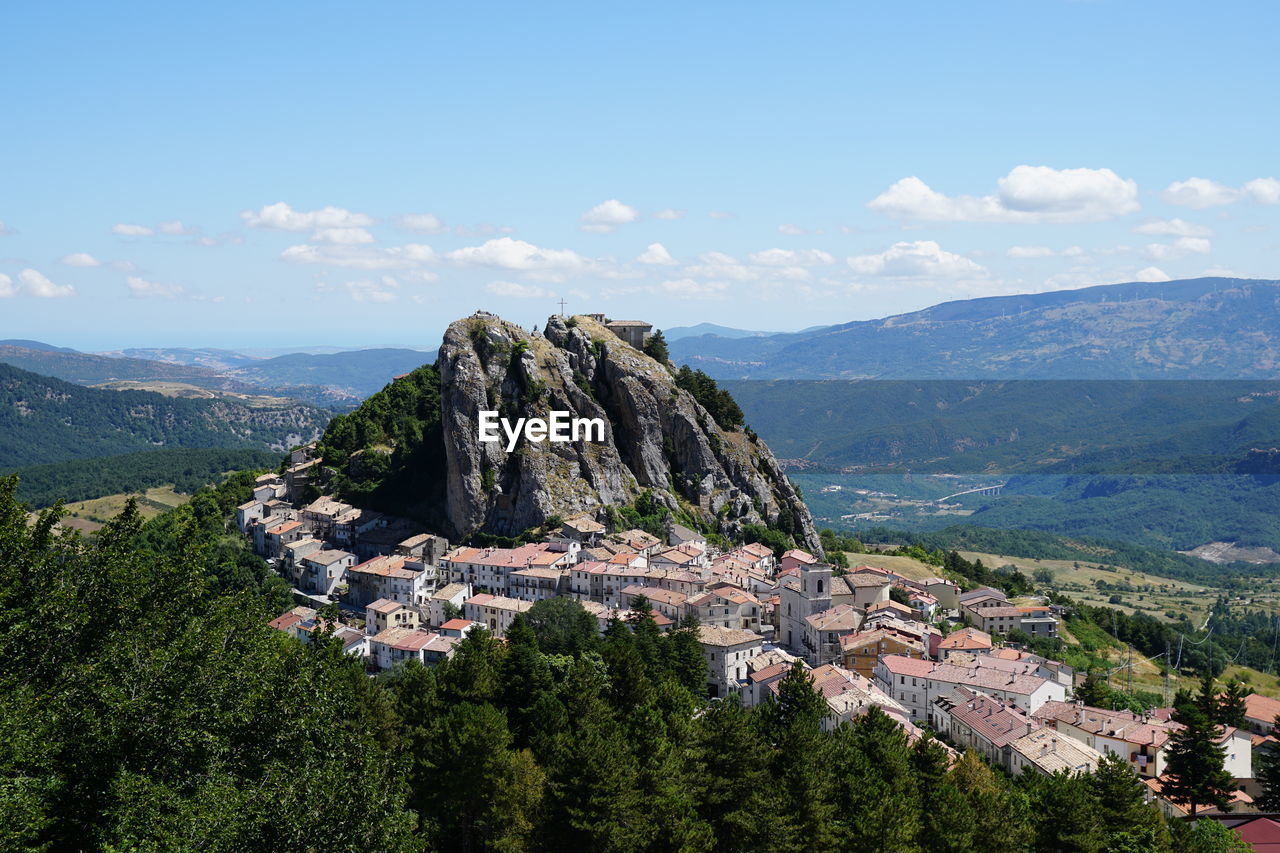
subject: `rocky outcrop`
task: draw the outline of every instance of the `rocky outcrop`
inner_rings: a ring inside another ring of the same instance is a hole
[[[821,548],[808,511],[765,444],[746,432],[722,430],[692,395],[676,386],[667,368],[629,345],[589,317],[551,318],[543,334],[529,332],[483,311],[449,326],[440,351],[441,413],[447,472],[447,518],[456,536],[480,531],[509,536],[542,524],[549,516],[601,511],[604,507],[630,504],[645,489],[669,509],[684,511],[712,529],[733,537],[745,524],[763,523],[791,530],[799,545],[818,553]],[[517,417],[546,417],[552,409],[605,422],[604,441],[536,442],[522,438],[509,453],[504,442],[480,442],[477,425],[481,410],[496,410],[513,422]]]

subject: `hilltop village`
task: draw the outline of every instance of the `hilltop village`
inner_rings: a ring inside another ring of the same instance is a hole
[[[1060,617],[1054,606],[1012,604],[1000,590],[984,587],[966,591],[943,576],[915,580],[872,565],[841,570],[798,548],[778,555],[758,542],[721,550],[696,531],[669,521],[663,538],[638,529],[614,530],[590,514],[564,520],[542,540],[510,548],[454,546],[402,519],[352,506],[328,495],[301,502],[321,463],[306,448],[295,451],[285,473],[259,476],[252,500],[237,508],[236,522],[257,553],[292,583],[300,604],[271,621],[271,626],[305,642],[318,631],[329,632],[373,674],[410,659],[430,665],[450,656],[469,631],[483,630],[499,638],[544,602],[568,599],[592,616],[602,634],[612,623],[651,619],[660,631],[694,630],[706,663],[705,695],[714,701],[735,695],[746,707],[765,702],[792,667],[802,666],[827,703],[830,728],[878,707],[915,739],[927,730],[955,750],[973,749],[1009,773],[1091,772],[1105,753],[1124,757],[1170,816],[1185,815],[1186,807],[1159,798],[1170,734],[1179,727],[1166,708],[1140,714],[1088,706],[1074,697],[1083,676],[1063,664],[1005,642],[1011,631],[1035,637],[1057,637]],[[1248,697],[1247,727],[1226,727],[1219,738],[1240,804],[1250,802],[1254,749],[1273,745],[1272,724],[1280,703],[1255,695]]]

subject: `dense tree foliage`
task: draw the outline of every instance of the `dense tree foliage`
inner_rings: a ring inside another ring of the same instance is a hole
[[[305,645],[265,626],[284,602],[229,549],[227,514],[253,481],[244,473],[143,526],[132,507],[92,542],[55,533],[56,508],[29,525],[12,479],[0,481],[0,794],[0,848],[20,850],[61,849],[263,851],[423,850],[786,851],[853,849],[901,853],[1060,850],[1201,853],[1189,832],[1172,839],[1158,811],[1141,803],[1141,784],[1121,761],[1092,776],[1008,779],[970,752],[953,764],[935,740],[910,741],[898,724],[876,710],[828,732],[826,703],[798,665],[778,683],[776,696],[755,708],[703,698],[707,669],[692,623],[663,634],[650,616],[611,622],[602,635],[581,605],[567,600],[540,602],[511,626],[503,643],[481,630],[469,634],[450,659],[431,669],[411,662],[372,679],[323,632]]]
[[[138,547],[142,521],[131,506],[90,544],[73,533],[55,534],[56,509],[46,510],[32,527],[15,498],[16,482],[0,480],[0,715],[0,846],[7,850],[314,850],[405,849],[414,821],[404,810],[403,766],[394,747],[399,732],[382,724],[379,699],[358,665],[320,642],[310,648],[264,626],[272,612],[256,592],[226,588],[219,594],[203,568],[207,541],[193,514],[176,520],[172,545],[160,552]]]
[[[702,405],[721,428],[727,430],[736,430],[744,424],[744,417],[741,409],[728,391],[718,386],[715,380],[700,370],[691,369],[688,365],[684,365],[675,373],[675,384],[680,388],[690,393],[698,403]]]
[[[250,449],[196,449],[172,448],[20,468],[13,472],[20,477],[18,498],[37,509],[52,506],[60,500],[70,502],[89,500],[110,495],[142,492],[153,487],[172,484],[179,493],[191,494],[222,479],[228,472],[275,467],[279,460],[279,452]]]
[[[334,487],[340,496],[365,506],[414,517],[430,525],[439,526],[441,510],[444,504],[445,465],[440,403],[440,375],[433,365],[419,367],[368,398],[352,413],[334,416],[318,445],[318,453],[335,472]]]
[[[665,337],[661,329],[656,329],[645,342],[643,349],[645,353],[656,360],[663,365],[667,365],[670,360],[670,355]]]
[[[6,439],[0,446],[0,470],[165,447],[282,449],[297,441],[298,437],[308,438],[328,422],[327,412],[300,404],[283,404],[278,407],[253,407],[227,399],[194,399],[170,397],[148,391],[121,391],[90,388],[27,372],[0,362],[0,432]]]

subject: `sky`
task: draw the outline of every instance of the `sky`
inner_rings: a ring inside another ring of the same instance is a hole
[[[47,3],[7,2],[0,103],[0,338],[31,338],[87,350],[158,346],[435,345],[447,323],[481,308],[532,327],[560,309],[677,326],[708,322],[748,329],[784,330],[891,315],[958,298],[1209,275],[1280,279],[1280,64],[1274,59],[1280,4],[1025,0],[1016,2],[668,3]]]

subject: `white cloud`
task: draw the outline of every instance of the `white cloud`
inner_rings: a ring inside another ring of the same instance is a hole
[[[1080,168],[1059,170],[1043,166],[1019,165],[997,181],[997,193],[984,196],[948,196],[934,190],[916,176],[901,179],[867,204],[871,210],[896,218],[929,221],[1041,223],[1102,221],[1139,210],[1136,182],[1120,178],[1113,170]]]
[[[444,257],[454,263],[461,265],[474,265],[514,270],[564,272],[578,271],[590,268],[593,262],[570,249],[543,249],[521,240],[503,237],[487,241],[479,246],[465,247],[446,253]]]
[[[400,227],[413,232],[429,234],[445,233],[451,229],[437,216],[430,213],[410,214],[399,217],[397,222]]]
[[[1136,273],[1133,280],[1143,282],[1161,282],[1171,280],[1170,276],[1160,269],[1154,266],[1150,266],[1140,270]]]
[[[151,227],[135,224],[127,224],[121,223],[113,226],[111,230],[117,235],[134,237],[151,236],[155,233]]]
[[[81,252],[67,255],[61,259],[61,263],[69,266],[78,267],[96,267],[101,266],[101,262],[91,254]]]
[[[592,232],[605,233],[614,231],[618,226],[634,222],[639,216],[639,212],[634,208],[616,199],[609,199],[595,206],[586,212],[580,217],[582,230]]]
[[[1048,247],[1036,246],[1015,246],[1009,248],[1006,253],[1009,258],[1038,258],[1051,257],[1056,254],[1054,250]]]
[[[431,247],[423,244],[412,244],[384,249],[346,244],[329,244],[321,245],[302,244],[288,247],[282,252],[281,258],[289,263],[325,265],[349,269],[376,270],[403,269],[412,268],[434,260],[437,256]]]
[[[129,276],[126,281],[132,298],[155,298],[174,299],[183,294],[184,290],[181,286],[169,284],[152,282],[137,276]]]
[[[348,245],[374,243],[374,236],[364,228],[354,227],[336,227],[334,228],[322,228],[313,233],[309,239],[313,242]]]
[[[776,267],[801,267],[834,264],[835,258],[827,252],[817,249],[791,250],[776,248],[750,254],[748,258],[751,263],[761,266]]]
[[[673,298],[688,299],[700,299],[719,298],[723,297],[729,285],[724,281],[701,282],[688,278],[663,281],[659,286],[659,291],[663,294]]]
[[[637,263],[653,265],[672,265],[677,264],[675,260],[670,254],[663,244],[656,242],[649,245],[644,252],[639,255],[636,259]]]
[[[1192,254],[1207,254],[1211,249],[1211,241],[1201,237],[1180,237],[1171,244],[1155,243],[1148,244],[1144,250],[1144,254],[1152,260],[1161,261],[1174,260]]]
[[[681,219],[685,217],[687,210],[667,208],[659,211],[653,217],[660,220],[668,220],[668,221]]]
[[[0,273],[0,298],[7,298],[15,296],[17,291],[13,284],[12,280],[8,275]]]
[[[1280,180],[1269,177],[1250,180],[1237,189],[1209,179],[1195,177],[1172,183],[1162,192],[1162,197],[1167,203],[1200,209],[1231,204],[1246,200],[1265,205],[1280,204]]]
[[[493,281],[484,288],[489,292],[499,296],[519,298],[549,298],[555,296],[555,294],[539,286],[506,281]]]
[[[40,298],[60,298],[72,296],[75,292],[73,287],[69,285],[58,285],[41,273],[33,269],[28,268],[21,271],[18,277],[25,291],[31,295]]]
[[[848,257],[847,262],[854,271],[860,274],[896,277],[932,277],[955,278],[987,275],[986,269],[968,258],[943,250],[935,241],[898,242],[882,253]]]
[[[345,286],[351,298],[356,302],[380,304],[397,300],[396,290],[401,286],[393,277],[383,276],[379,281],[363,280],[347,282]]]
[[[0,236],[11,235],[17,232],[14,229],[6,225],[6,223],[2,220],[0,220]]]
[[[777,228],[778,232],[787,235],[798,236],[806,233],[804,229],[797,225],[789,223],[779,224]]]
[[[729,220],[737,217],[734,213],[727,211],[721,211],[717,210],[708,212],[708,218],[716,220]]]
[[[187,226],[179,220],[160,223],[157,227],[158,233],[169,235],[195,235],[200,233],[200,228],[193,226]]]
[[[332,206],[328,206],[312,211],[296,211],[284,201],[262,207],[257,211],[245,211],[241,213],[241,218],[248,226],[298,232],[330,228],[356,228],[367,227],[375,224],[373,219],[367,215]]]
[[[712,279],[729,279],[737,281],[750,281],[759,278],[759,272],[740,263],[736,258],[718,251],[705,252],[697,258],[700,263],[689,265],[684,271],[691,276]]]
[[[1167,220],[1159,219],[1142,223],[1133,229],[1135,233],[1159,236],[1198,237],[1211,237],[1213,233],[1210,228],[1185,221],[1179,218],[1174,218]]]
[[[1239,200],[1239,192],[1232,188],[1211,180],[1194,177],[1186,180],[1172,183],[1162,192],[1162,197],[1167,203],[1200,209],[1230,204]]]
[[[1245,183],[1241,189],[1242,193],[1248,196],[1254,201],[1259,204],[1271,205],[1280,204],[1280,181],[1275,178],[1258,178]]]

